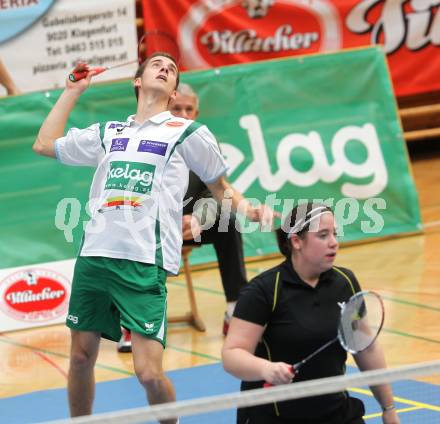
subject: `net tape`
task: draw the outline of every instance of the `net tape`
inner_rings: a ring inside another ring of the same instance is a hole
[[[177,417],[188,416],[234,408],[251,406],[331,393],[342,391],[354,386],[369,386],[388,383],[413,377],[420,377],[440,373],[440,361],[432,361],[388,369],[368,371],[347,375],[320,379],[286,385],[275,386],[269,389],[256,389],[243,392],[201,398],[126,410],[81,417],[64,420],[50,421],[49,424],[68,424],[103,423],[110,424],[123,422],[127,424],[134,423],[154,422],[161,420]]]

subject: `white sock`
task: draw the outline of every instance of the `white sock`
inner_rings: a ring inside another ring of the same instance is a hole
[[[227,302],[227,307],[226,311],[228,316],[231,317],[233,316],[233,313],[237,302],[235,301],[231,302]]]

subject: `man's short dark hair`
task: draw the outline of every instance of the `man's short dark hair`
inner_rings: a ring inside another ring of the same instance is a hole
[[[140,78],[143,74],[146,67],[151,60],[155,57],[160,56],[165,57],[173,61],[176,66],[177,70],[176,85],[175,89],[179,85],[180,77],[180,73],[177,61],[174,56],[166,52],[155,52],[148,56],[142,63],[138,68],[134,77],[134,79]],[[138,100],[139,94],[139,87],[134,86],[134,88],[136,99],[137,100]]]

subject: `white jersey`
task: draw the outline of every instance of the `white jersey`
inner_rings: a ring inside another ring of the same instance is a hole
[[[130,116],[126,122],[108,122],[103,126],[97,123],[83,130],[73,128],[63,137],[56,140],[55,149],[58,160],[65,164],[96,167],[90,193],[89,205],[91,218],[86,227],[80,256],[99,256],[124,259],[155,264],[174,274],[178,273],[182,243],[182,202],[187,189],[189,169],[193,170],[205,183],[213,182],[226,173],[227,167],[213,135],[207,128],[193,121],[175,117],[168,112],[161,112],[140,125]]]

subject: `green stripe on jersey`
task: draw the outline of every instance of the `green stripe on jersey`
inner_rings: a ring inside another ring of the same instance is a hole
[[[106,151],[105,146],[103,141],[104,139],[105,132],[106,126],[107,123],[98,123],[100,132],[100,136],[101,146],[103,149],[105,153]]]
[[[163,268],[163,255],[162,246],[160,226],[159,212],[158,210],[157,219],[156,217],[155,236],[156,247],[155,258],[155,264],[160,267]]]
[[[174,145],[171,151],[167,161],[168,162],[174,152],[176,148],[179,144],[183,143],[184,140],[194,132],[202,126],[203,125],[197,122],[193,122],[192,124],[188,126],[184,132],[182,134]]]

